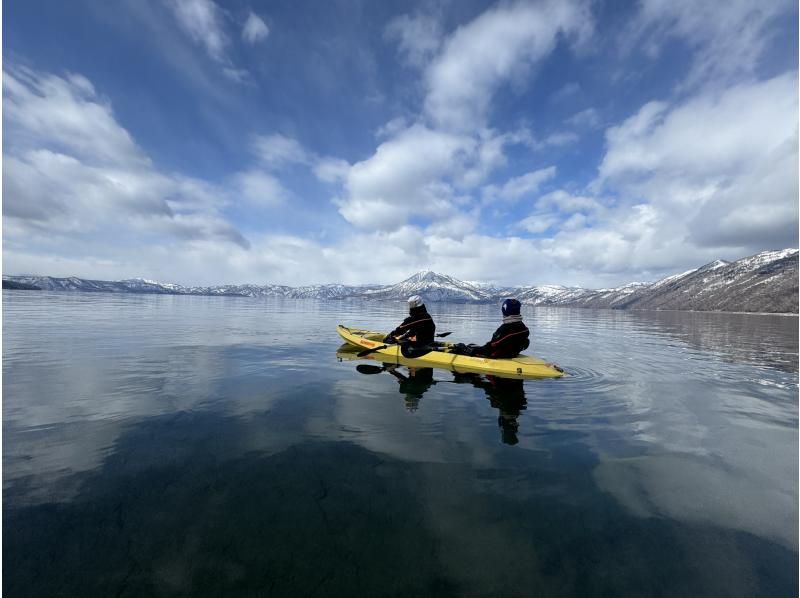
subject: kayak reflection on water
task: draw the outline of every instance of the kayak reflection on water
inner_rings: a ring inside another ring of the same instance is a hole
[[[447,383],[470,384],[483,390],[492,407],[499,411],[498,424],[501,431],[501,439],[504,444],[514,445],[518,443],[519,414],[526,409],[527,403],[522,379],[515,379],[472,373],[453,373],[453,381],[438,381],[433,378],[433,368],[408,368],[408,375],[398,372],[396,364],[384,363],[381,367],[362,364],[355,367],[361,374],[372,374],[387,372],[398,380],[400,393],[405,395],[405,404],[408,411],[413,412],[418,409],[420,400],[425,392],[433,385],[442,382]]]

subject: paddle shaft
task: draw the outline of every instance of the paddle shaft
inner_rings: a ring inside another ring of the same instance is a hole
[[[363,357],[371,353],[385,349],[391,345],[385,344],[383,345],[364,350],[357,353],[357,357]],[[434,337],[443,338],[452,334],[452,331],[449,331],[434,335],[436,336]],[[401,340],[407,333],[397,338],[396,336],[397,340]]]

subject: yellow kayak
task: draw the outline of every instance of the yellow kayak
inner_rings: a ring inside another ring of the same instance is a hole
[[[363,350],[370,349],[374,350],[365,358],[381,360],[381,362],[420,368],[425,367],[444,368],[458,373],[467,372],[488,374],[514,378],[558,378],[564,375],[563,370],[557,366],[538,358],[524,355],[509,359],[495,359],[458,355],[448,352],[452,344],[440,343],[441,347],[418,358],[410,359],[402,356],[399,344],[387,345],[382,341],[386,333],[346,327],[338,324],[337,332],[348,344]]]

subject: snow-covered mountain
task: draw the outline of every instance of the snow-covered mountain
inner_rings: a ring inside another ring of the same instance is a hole
[[[631,294],[619,307],[627,309],[674,309],[704,311],[724,311],[798,313],[798,249],[787,249],[780,251],[767,251],[732,262],[718,260],[695,270],[654,283]]]
[[[117,281],[104,281],[38,276],[4,276],[4,288],[21,287],[61,291],[179,294],[224,296],[335,299],[404,300],[410,295],[419,294],[429,302],[499,302],[504,297],[515,296],[528,305],[563,306],[594,308],[798,313],[798,249],[786,249],[779,251],[767,251],[733,262],[718,260],[697,268],[650,283],[637,282],[610,289],[587,289],[554,285],[511,287],[496,287],[463,281],[427,270],[419,272],[395,285],[352,286],[333,284],[293,287],[282,285],[231,285],[204,287],[189,287],[141,279]]]
[[[161,283],[139,279],[133,279],[118,281],[106,281],[90,280],[74,277],[60,278],[45,276],[29,276],[3,276],[3,282],[10,281],[34,287],[39,290],[126,293],[171,294],[182,294],[185,288],[178,285]]]
[[[449,276],[436,273],[428,270],[424,270],[415,274],[407,279],[396,284],[364,291],[357,294],[366,298],[377,299],[406,299],[412,295],[422,295],[427,301],[438,302],[487,302],[493,299],[492,294],[471,283],[464,282]]]
[[[553,286],[522,288],[517,296],[524,302],[536,305],[557,305],[594,308],[753,312],[798,313],[798,249],[787,249],[779,251],[767,251],[733,262],[717,260],[701,267],[668,277],[652,283],[631,283],[615,288],[594,290]]]

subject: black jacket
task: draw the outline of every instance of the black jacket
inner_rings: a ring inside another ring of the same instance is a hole
[[[421,346],[433,343],[435,332],[435,325],[425,306],[411,308],[410,314],[399,326],[387,335],[386,339],[387,343],[393,337],[405,336],[404,340],[409,341],[415,346]]]
[[[523,322],[519,321],[501,325],[495,332],[492,337],[491,341],[473,351],[473,355],[479,355],[494,358],[507,358],[516,357],[522,351],[529,346],[529,330]]]

